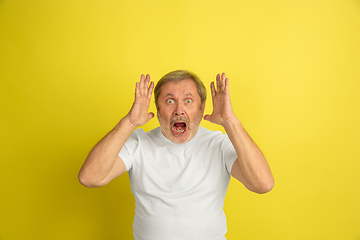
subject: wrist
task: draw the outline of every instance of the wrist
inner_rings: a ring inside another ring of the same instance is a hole
[[[228,119],[224,121],[222,125],[224,128],[226,132],[230,131],[235,128],[239,128],[237,127],[243,128],[243,127],[239,119],[235,116],[232,118]]]
[[[122,131],[123,133],[124,131],[132,133],[136,128],[137,126],[134,122],[130,120],[130,119],[127,115],[123,118],[122,118],[116,126],[115,129],[118,129]]]

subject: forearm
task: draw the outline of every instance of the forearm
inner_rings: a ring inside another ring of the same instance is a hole
[[[239,168],[236,168],[236,171],[242,171],[233,174],[235,177],[241,175],[245,181],[244,185],[251,185],[248,188],[257,193],[262,193],[270,191],[273,187],[274,181],[270,168],[264,156],[261,151],[248,134],[238,119],[234,118],[233,120],[227,122],[223,125],[234,147],[238,157]]]
[[[85,161],[79,173],[79,180],[83,185],[91,187],[95,186],[99,186],[103,185],[102,182],[109,174],[113,169],[116,164],[116,160],[121,149],[130,136],[133,131],[135,130],[135,126],[130,123],[126,116],[92,149]]]
[[[126,172],[126,167],[124,163],[118,155],[124,145],[136,127],[146,124],[150,119],[154,117],[154,113],[148,111],[152,93],[154,87],[154,83],[150,81],[150,75],[147,74],[146,77],[142,74],[139,82],[136,83],[135,92],[135,100],[128,114],[116,125],[114,129],[107,134],[92,150],[85,161],[78,175],[79,181],[84,185],[90,187],[95,187],[102,186],[108,183],[108,182]]]

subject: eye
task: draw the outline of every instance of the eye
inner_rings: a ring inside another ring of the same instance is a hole
[[[168,98],[167,103],[171,104],[175,102],[171,99],[169,99]]]
[[[187,99],[185,102],[188,104],[192,103],[192,100],[191,99]]]

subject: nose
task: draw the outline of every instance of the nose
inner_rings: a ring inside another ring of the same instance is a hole
[[[183,107],[181,103],[179,103],[178,105],[177,103],[174,113],[175,116],[181,116],[185,115],[185,113],[183,109]]]

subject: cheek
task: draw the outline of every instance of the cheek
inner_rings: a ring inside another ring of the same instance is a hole
[[[159,107],[158,112],[161,116],[165,117],[169,115],[169,112],[170,114],[172,110],[170,106],[163,105]]]
[[[194,126],[195,125],[199,125],[202,119],[202,114],[201,112],[197,112],[193,114],[191,118],[190,116],[190,124],[193,128]]]
[[[167,112],[161,111],[159,112],[158,113],[158,117],[159,115],[162,119],[166,119],[168,117],[166,113]]]
[[[191,112],[191,116],[193,116],[193,118],[199,118],[197,117],[202,116],[204,111],[202,109],[196,108],[197,109],[192,109]]]
[[[162,114],[164,113],[158,112],[157,115],[158,120],[160,124],[160,125],[164,126],[168,124],[170,120],[165,116]]]

